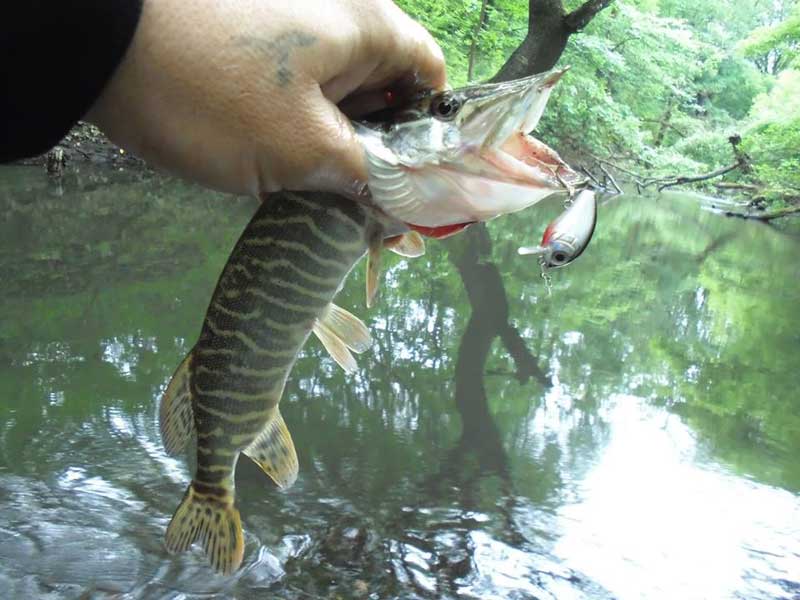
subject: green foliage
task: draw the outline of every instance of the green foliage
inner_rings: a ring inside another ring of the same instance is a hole
[[[746,56],[754,58],[768,56],[774,70],[778,70],[793,64],[798,67],[797,61],[800,56],[800,4],[796,4],[787,18],[777,24],[763,26],[757,29],[740,44]]]
[[[782,72],[778,77],[775,85],[769,93],[760,95],[756,100],[751,113],[749,128],[746,133],[746,149],[754,159],[756,175],[762,181],[774,182],[772,194],[776,196],[800,196],[800,71],[790,69]]]
[[[457,0],[445,3],[438,0],[399,0],[398,5],[423,24],[430,31],[440,44],[447,60],[450,85],[458,86],[466,83],[470,51],[476,39],[476,67],[474,79],[481,80],[491,77],[524,36],[527,30],[527,3],[519,0],[495,0],[488,2],[483,27],[478,31],[482,0]]]
[[[709,73],[700,81],[700,85],[705,89],[713,109],[720,111],[718,115],[720,120],[724,120],[726,112],[734,121],[740,121],[746,117],[757,95],[766,91],[768,86],[769,78],[759,71],[752,63],[737,56],[728,56],[720,60],[716,73]]]

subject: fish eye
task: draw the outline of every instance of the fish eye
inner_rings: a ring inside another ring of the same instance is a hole
[[[441,120],[450,120],[455,117],[461,106],[461,102],[454,96],[448,93],[444,93],[439,95],[432,100],[430,109],[433,116]]]
[[[552,254],[551,260],[554,265],[562,265],[568,262],[569,257],[565,251],[558,250]]]

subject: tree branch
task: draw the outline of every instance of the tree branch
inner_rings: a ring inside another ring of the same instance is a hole
[[[612,0],[587,0],[584,4],[566,16],[564,22],[566,29],[571,33],[575,33],[580,31],[587,26],[590,21],[601,11],[611,4]]]
[[[798,214],[800,214],[800,205],[793,206],[777,209],[771,211],[739,213],[731,211],[726,211],[723,213],[727,216],[760,221],[767,222],[780,218]]]
[[[658,190],[659,192],[670,187],[707,180],[718,177],[736,169],[740,166],[738,162],[709,173],[691,176],[676,176],[653,181],[645,185],[658,184]]]
[[[515,376],[518,381],[525,384],[530,378],[534,378],[542,385],[548,387],[552,385],[549,379],[539,366],[537,357],[532,354],[518,330],[510,324],[506,324],[500,331],[500,338],[507,351],[514,361],[516,369]]]

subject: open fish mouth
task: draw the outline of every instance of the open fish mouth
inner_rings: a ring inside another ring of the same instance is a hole
[[[585,179],[569,167],[555,151],[528,133],[538,124],[553,87],[566,71],[560,69],[508,82],[476,85],[443,92],[423,94],[409,107],[397,114],[392,122],[380,126],[360,124],[356,127],[365,148],[369,173],[369,187],[374,203],[391,216],[421,230],[433,230],[481,221],[526,208],[557,192],[570,192],[586,183]]]

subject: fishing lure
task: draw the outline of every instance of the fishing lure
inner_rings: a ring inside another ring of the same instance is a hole
[[[543,268],[549,269],[562,267],[574,261],[583,253],[591,240],[596,226],[597,216],[597,204],[594,190],[584,189],[577,194],[565,211],[549,224],[544,233],[541,242],[538,246],[520,247],[517,252],[521,255],[538,255]]]

